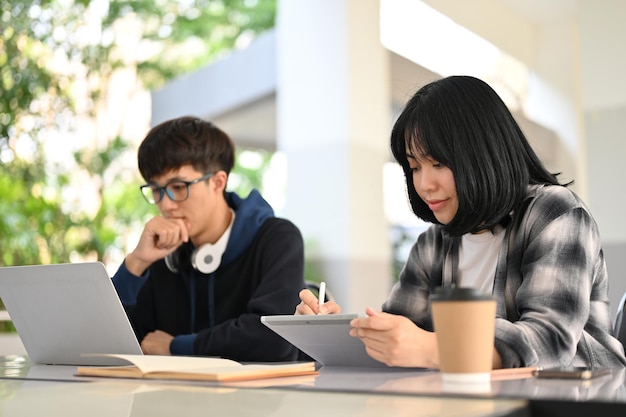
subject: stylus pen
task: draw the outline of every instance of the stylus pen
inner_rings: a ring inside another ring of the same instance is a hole
[[[319,286],[319,290],[318,299],[319,305],[318,314],[319,316],[320,312],[321,307],[324,303],[325,294],[326,286],[325,282],[322,281]]]

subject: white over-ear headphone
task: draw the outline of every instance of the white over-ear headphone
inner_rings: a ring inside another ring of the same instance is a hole
[[[224,252],[228,243],[235,217],[235,213],[231,209],[232,215],[231,221],[227,229],[215,244],[207,243],[202,245],[194,250],[190,256],[190,261],[193,268],[205,274],[209,274],[215,271],[219,266]],[[171,272],[179,272],[180,255],[179,249],[166,256],[165,261],[166,265]]]

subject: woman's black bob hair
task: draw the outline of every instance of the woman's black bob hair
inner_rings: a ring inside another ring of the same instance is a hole
[[[431,158],[451,169],[454,177],[459,206],[456,216],[443,228],[451,235],[460,235],[492,228],[503,220],[524,200],[529,184],[550,184],[559,185],[556,175],[548,172],[532,148],[505,104],[491,87],[483,81],[469,76],[451,76],[428,84],[419,89],[408,102],[395,123],[391,133],[391,151],[403,169],[406,180],[407,192],[413,212],[420,218],[428,222],[439,224],[433,213],[415,191],[412,174],[407,157],[407,150],[411,155]]]

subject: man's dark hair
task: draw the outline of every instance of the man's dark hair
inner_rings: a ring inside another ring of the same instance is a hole
[[[234,165],[235,147],[229,136],[210,122],[196,117],[186,116],[163,122],[150,130],[141,144],[138,151],[138,168],[143,178],[148,182],[157,177],[178,169],[185,165],[191,165],[196,170],[203,173],[215,172],[222,170],[229,174]]]

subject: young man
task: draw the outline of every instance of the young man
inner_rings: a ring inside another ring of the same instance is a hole
[[[155,127],[147,134],[138,151],[138,167],[147,184],[140,187],[147,201],[157,205],[160,214],[147,222],[136,247],[127,257],[113,278],[113,282],[127,312],[145,354],[218,356],[241,361],[285,361],[298,359],[298,350],[260,323],[261,315],[290,314],[299,300],[298,293],[304,286],[304,247],[302,237],[297,227],[287,220],[275,217],[272,209],[255,189],[244,199],[232,192],[225,191],[229,174],[234,164],[234,145],[229,136],[209,122],[193,117],[184,117],[167,121]]]

